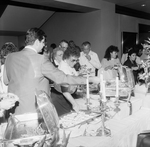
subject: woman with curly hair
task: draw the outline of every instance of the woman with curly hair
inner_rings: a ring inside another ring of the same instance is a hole
[[[0,78],[0,92],[3,93],[7,93],[7,87],[3,82],[3,73],[5,60],[8,54],[10,54],[10,53],[18,51],[18,49],[12,42],[8,42],[4,44],[1,49],[0,52],[1,67]]]
[[[134,80],[136,84],[138,81],[138,74],[140,70],[138,69],[140,69],[137,63],[136,64],[136,59],[137,55],[136,54],[136,50],[133,50],[133,49],[129,51],[128,55],[128,59],[125,61],[124,66],[126,66],[131,69],[132,69],[132,70],[134,76]]]
[[[119,53],[118,47],[112,45],[108,47],[105,53],[104,57],[101,62],[101,63],[103,70],[103,75],[105,80],[108,80],[115,79],[118,74],[118,68],[119,68],[121,64],[119,59],[118,56],[118,51]]]
[[[79,107],[75,100],[74,101],[73,94],[76,92],[77,86],[70,85],[63,83],[65,84],[59,85],[54,85],[55,89],[51,89],[51,95],[53,103],[56,109],[59,116],[63,115],[64,114],[68,113],[72,110],[79,111]],[[58,69],[62,70],[65,74],[70,75],[78,76],[78,72],[75,70],[74,65],[77,63],[80,56],[80,51],[75,47],[68,47],[65,51],[63,55],[63,58],[58,67]],[[57,91],[55,90],[56,88],[57,90]]]

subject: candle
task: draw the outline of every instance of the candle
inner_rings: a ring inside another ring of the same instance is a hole
[[[102,93],[103,85],[103,76],[104,75],[100,74],[100,93]]]
[[[88,101],[90,97],[89,90],[89,75],[87,73],[86,85],[87,89],[86,87],[87,92],[86,90],[87,96]]]
[[[102,91],[102,98],[103,96],[102,101],[105,102],[107,101],[106,96],[106,90],[105,85],[105,81],[103,81],[102,84],[103,85],[102,88],[103,86]]]
[[[116,96],[118,99],[119,95],[119,80],[117,75],[116,80]]]

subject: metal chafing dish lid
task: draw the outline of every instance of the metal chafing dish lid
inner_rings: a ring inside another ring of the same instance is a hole
[[[38,106],[38,110],[39,109],[41,113],[43,118],[48,130],[51,132],[54,132],[59,126],[59,118],[55,108],[53,104],[50,102],[51,98],[43,91],[36,91],[36,98]]]

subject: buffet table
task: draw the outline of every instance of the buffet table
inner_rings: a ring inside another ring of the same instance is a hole
[[[134,114],[136,112],[140,109],[143,102],[143,99],[140,97],[131,97],[130,101],[131,105],[130,105],[125,101],[120,101],[119,106],[120,111],[118,112],[114,112],[116,111],[111,110],[108,112],[106,113],[112,116],[112,118],[114,118],[120,120],[125,118],[129,116],[130,115]],[[76,101],[80,107],[80,108],[85,109],[86,107],[86,102],[85,100],[81,98],[82,99],[76,99]],[[95,106],[96,108],[99,104],[99,103],[97,99],[92,99],[91,97],[90,101],[91,105],[89,106],[93,107]],[[111,107],[112,109],[112,106],[115,110],[115,106],[113,100],[114,102],[114,98],[113,97],[111,101],[111,98],[107,103],[107,105]],[[94,97],[96,97],[95,95]]]
[[[71,132],[69,140],[67,147],[135,147],[137,140],[137,135],[144,130],[150,129],[150,104],[149,106],[150,98],[150,94],[140,89],[145,89],[145,87],[141,86],[135,86],[135,96],[130,97],[130,106],[127,100],[119,100],[119,106],[118,104],[119,111],[115,111],[115,106],[116,108],[115,102],[113,97],[107,100],[107,109],[106,113],[107,117],[105,117],[105,127],[111,131],[111,134],[107,136],[102,134],[102,136],[97,133],[102,126],[103,114],[101,110],[93,109],[91,108],[99,108],[100,102],[100,98],[99,100],[100,95],[90,95],[89,107],[91,107],[90,110],[95,111],[95,115],[91,115],[87,113],[80,117],[74,117],[72,123],[76,122],[76,118],[82,123],[76,125],[71,128]],[[40,94],[38,99],[38,105],[43,107],[39,107],[45,123],[47,128],[53,132],[53,128],[55,128],[58,124],[58,119],[56,113],[53,109],[53,106],[49,102],[45,94]],[[87,107],[86,98],[79,98],[75,100],[83,109]],[[14,147],[12,142],[17,141],[15,137],[15,141],[10,139],[10,138],[15,136],[13,134],[9,139],[5,140],[5,146]],[[35,135],[30,137],[34,138],[37,137],[41,137],[41,128],[40,133],[36,134],[35,133],[33,128],[33,132],[31,134]],[[21,141],[28,138],[24,138],[20,137],[18,141]],[[19,118],[17,116],[16,123],[20,126],[18,122]],[[8,135],[13,133],[9,133],[9,129],[6,131]],[[91,121],[85,121],[83,124],[82,122],[87,119]],[[66,133],[70,131],[67,127]],[[74,111],[72,114],[77,116]],[[60,117],[59,123],[61,123],[61,119]],[[71,119],[67,118],[67,122]],[[28,126],[24,124],[23,131],[25,126]],[[20,128],[15,130],[20,131]],[[30,135],[28,133],[23,135]],[[37,118],[33,120],[36,121]],[[68,127],[68,124],[65,126]],[[29,121],[32,117],[30,117]],[[28,129],[25,130],[28,131]],[[96,135],[95,133],[96,129]],[[82,120],[81,119],[82,116]]]
[[[121,120],[113,119],[112,119],[107,122],[106,121],[106,126],[108,126],[110,128],[111,132],[111,136],[109,137],[102,136],[102,137],[83,137],[70,138],[69,142],[67,147],[107,147],[135,147],[136,145],[137,138],[137,134],[144,130],[150,129],[150,109],[143,108],[141,109],[132,115],[128,117]]]
[[[105,122],[105,126],[111,130],[111,136],[82,136],[70,137],[70,139],[67,147],[116,147],[136,147],[137,137],[138,133],[142,132],[144,130],[149,130],[150,128],[150,94],[148,93],[146,94],[144,90],[138,91],[144,87],[140,86],[136,86],[135,89],[135,97],[131,97],[132,108],[132,112],[130,116],[129,113],[129,108],[127,105],[127,103],[123,103],[119,105],[120,111],[115,115],[109,119]],[[77,101],[83,108],[84,103],[84,99],[78,99]],[[94,104],[94,101],[92,100],[91,104]]]

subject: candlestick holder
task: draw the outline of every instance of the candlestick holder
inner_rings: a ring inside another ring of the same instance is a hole
[[[90,110],[90,105],[93,103],[90,102],[90,98],[86,98],[86,102],[85,103],[87,107],[87,110]]]
[[[106,116],[106,109],[107,111],[106,103],[108,102],[103,101],[102,98],[102,94],[100,91],[100,99],[99,100],[100,104],[100,108],[102,115],[101,117],[102,125],[98,131],[98,134],[96,135],[101,136],[111,136],[111,130],[107,128],[106,128],[105,124]]]
[[[116,107],[114,110],[117,114],[120,110],[119,106],[120,106],[119,100],[119,96],[117,97],[116,98],[116,99],[114,103]]]

